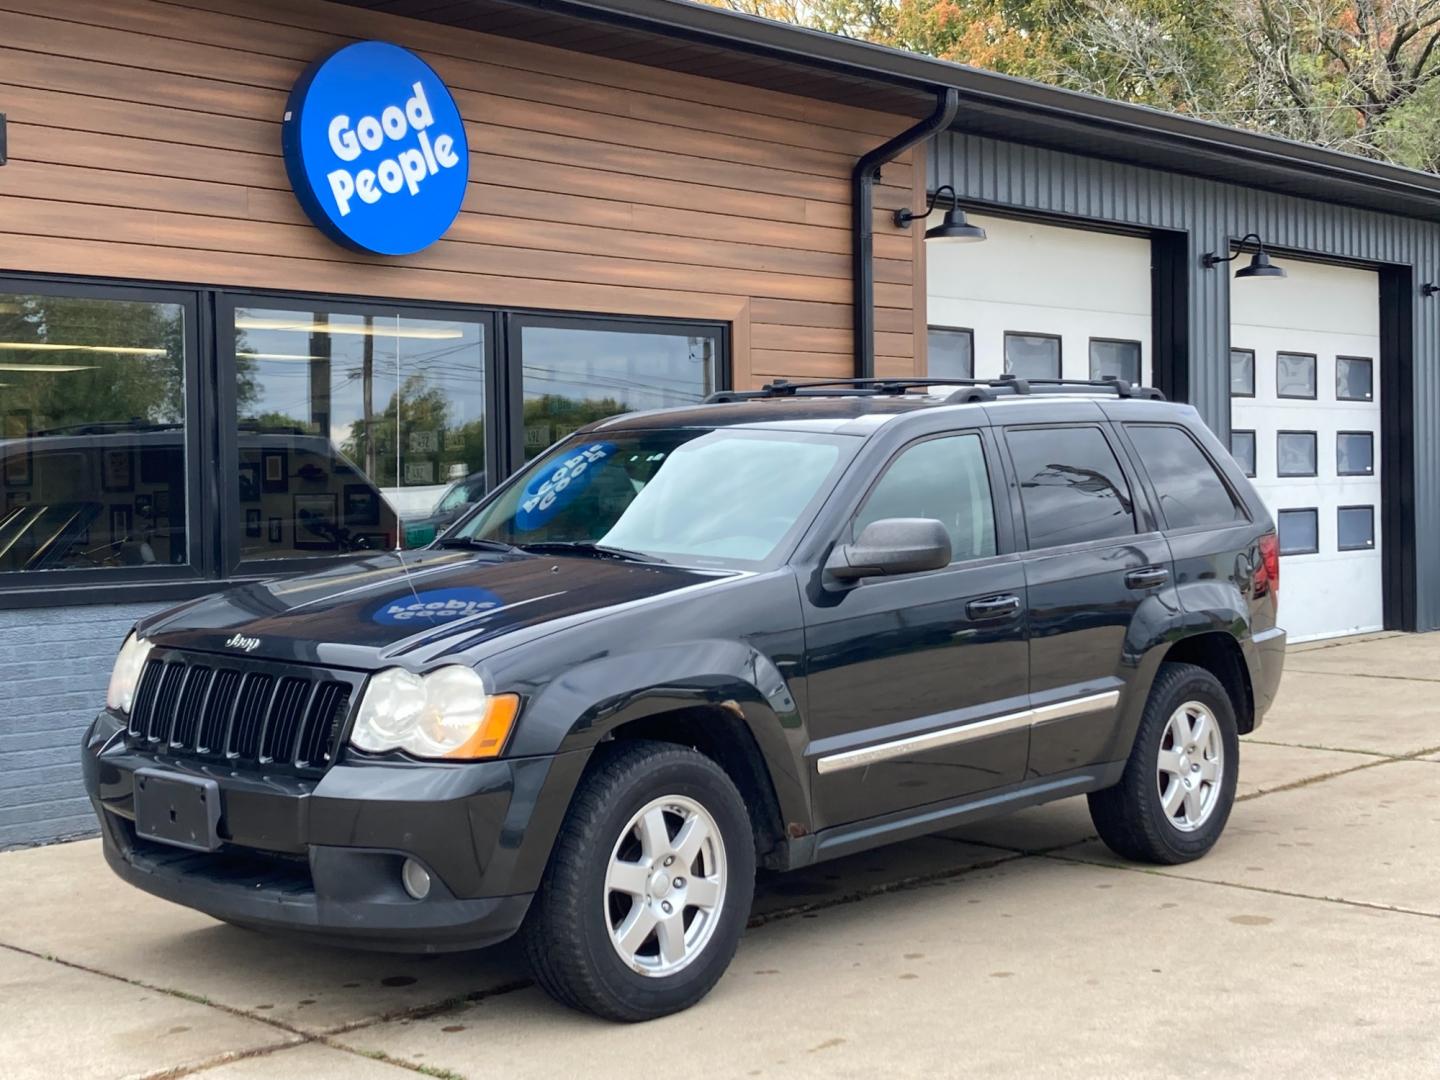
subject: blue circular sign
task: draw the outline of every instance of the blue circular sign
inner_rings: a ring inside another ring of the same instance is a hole
[[[371,617],[373,622],[383,625],[400,626],[419,626],[436,625],[498,609],[504,606],[504,602],[495,592],[477,587],[458,587],[405,594],[383,602],[378,606]]]
[[[602,442],[580,445],[536,473],[526,484],[515,513],[515,524],[522,531],[531,531],[547,524],[584,490],[595,477],[597,467],[614,454],[617,448],[614,443]]]
[[[369,41],[346,45],[311,66],[295,85],[288,100],[282,130],[284,158],[291,185],[308,216],[333,240],[355,250],[385,255],[408,255],[440,239],[459,213],[468,182],[469,150],[462,118],[450,92],[430,66],[409,50],[385,42]]]

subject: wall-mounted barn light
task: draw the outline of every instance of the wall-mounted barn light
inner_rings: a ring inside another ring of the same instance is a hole
[[[1220,264],[1235,261],[1244,251],[1245,245],[1252,239],[1255,243],[1256,250],[1248,266],[1236,271],[1234,278],[1239,279],[1262,278],[1286,278],[1286,272],[1283,268],[1272,264],[1262,240],[1258,234],[1251,233],[1242,238],[1236,246],[1235,251],[1226,258],[1212,252],[1203,256],[1202,262],[1207,270]]]
[[[948,192],[950,205],[941,224],[926,230],[925,237],[927,241],[954,243],[983,241],[987,237],[983,227],[969,223],[963,210],[959,209],[957,194],[952,186],[944,185],[929,197],[925,210],[921,212],[901,209],[894,211],[894,221],[897,227],[906,228],[916,218],[926,218],[934,209],[942,194]]]
[[[1433,297],[1436,293],[1440,293],[1440,285],[1432,283],[1425,283],[1421,288],[1422,295],[1427,299]]]

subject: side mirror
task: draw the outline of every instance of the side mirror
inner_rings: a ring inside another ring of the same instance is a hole
[[[944,568],[951,562],[952,550],[948,532],[939,520],[920,518],[890,518],[876,521],[865,527],[860,536],[853,544],[836,545],[826,563],[825,571],[835,579],[849,581],[874,576],[894,576]]]

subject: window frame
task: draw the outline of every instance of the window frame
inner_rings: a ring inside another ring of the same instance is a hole
[[[1010,424],[996,430],[1002,434],[999,440],[1003,445],[1007,480],[1013,491],[1011,507],[1017,549],[1028,557],[1040,553],[1054,553],[1127,544],[1149,535],[1159,535],[1160,523],[1148,482],[1136,469],[1128,442],[1123,442],[1109,420],[1086,420],[1075,422],[1049,422]],[[1009,440],[1010,432],[1069,430],[1088,427],[1098,430],[1109,447],[1129,487],[1135,529],[1132,534],[1098,538],[1042,547],[1031,546],[1020,478]]]
[[[1095,365],[1093,347],[1097,344],[1124,345],[1134,345],[1137,350],[1137,369],[1135,379],[1131,381],[1133,385],[1143,385],[1144,353],[1144,345],[1142,341],[1137,339],[1125,339],[1109,337],[1089,337],[1087,345],[1088,372],[1090,380],[1097,380],[1103,377],[1095,375]]]
[[[1253,399],[1257,396],[1257,370],[1258,360],[1256,350],[1231,346],[1227,355],[1230,377],[1230,398]],[[1250,382],[1248,392],[1236,392],[1233,387],[1233,371],[1234,357],[1236,353],[1247,354],[1250,358]]]
[[[1281,429],[1276,431],[1276,478],[1315,478],[1319,476],[1319,454],[1318,431],[1306,429]],[[1282,472],[1280,446],[1284,436],[1308,436],[1314,448],[1314,469],[1309,472]]]
[[[1281,545],[1279,553],[1281,557],[1286,557],[1319,554],[1320,550],[1319,521],[1318,506],[1278,507],[1275,512],[1277,540]],[[1314,518],[1316,526],[1315,531],[1316,540],[1313,548],[1298,550],[1284,551],[1280,528],[1282,515],[1287,513],[1308,513]]]
[[[215,509],[220,528],[220,578],[253,578],[298,575],[352,562],[363,553],[327,553],[308,556],[292,555],[274,559],[244,559],[240,531],[226,527],[233,520],[243,522],[238,485],[224,483],[224,478],[239,475],[238,420],[235,387],[236,361],[233,328],[236,309],[253,308],[310,313],[319,312],[424,319],[448,317],[477,323],[485,327],[483,356],[487,416],[485,443],[487,486],[493,488],[497,481],[499,434],[489,419],[500,399],[496,371],[497,313],[492,310],[461,305],[415,303],[407,301],[372,301],[253,291],[229,291],[217,293],[214,361],[220,393],[215,414],[221,499]]]
[[[1057,347],[1056,358],[1056,374],[1052,376],[1043,376],[1038,379],[1062,379],[1064,370],[1064,352],[1063,337],[1058,334],[1040,332],[1007,330],[1003,332],[1002,347],[1002,372],[1011,373],[1008,351],[1008,343],[1012,337],[1036,338],[1054,341]],[[1038,378],[1033,376],[1016,376],[1032,380]]]
[[[499,312],[505,354],[500,373],[501,389],[505,410],[497,425],[505,457],[497,459],[504,467],[500,476],[507,476],[525,464],[523,419],[524,395],[522,331],[530,327],[629,333],[651,333],[657,336],[678,336],[690,331],[699,331],[691,337],[715,333],[718,349],[714,391],[730,388],[733,378],[729,324],[717,321],[576,313],[506,310]]]
[[[1365,404],[1373,404],[1375,400],[1375,391],[1376,361],[1374,357],[1344,354],[1337,354],[1335,358],[1336,362],[1335,398],[1336,402],[1347,402]],[[1368,364],[1370,369],[1370,391],[1365,397],[1353,397],[1341,394],[1338,376],[1338,363],[1341,359],[1349,362],[1362,361]]]
[[[970,348],[971,374],[965,377],[973,380],[975,368],[975,352],[974,327],[968,327],[939,324],[927,324],[926,328],[927,338],[926,367],[926,377],[933,378],[943,378],[947,376],[936,376],[930,369],[930,354],[928,337],[933,332],[964,334],[969,340]]]
[[[1341,505],[1336,507],[1336,550],[1342,552],[1373,552],[1378,550],[1376,542],[1376,508],[1374,504],[1357,504],[1353,505]],[[1340,517],[1346,511],[1357,511],[1362,510],[1369,512],[1370,522],[1370,543],[1359,545],[1346,545],[1341,542],[1340,531]]]
[[[184,317],[182,370],[185,414],[182,443],[184,449],[186,510],[185,525],[187,560],[186,564],[45,571],[25,570],[0,572],[0,607],[51,606],[74,602],[74,597],[84,597],[86,603],[107,600],[115,587],[133,595],[138,587],[173,586],[210,581],[214,568],[212,553],[218,525],[202,506],[209,473],[202,434],[208,402],[213,401],[213,374],[200,356],[204,341],[201,290],[127,282],[107,283],[0,274],[0,294],[41,295],[77,299],[179,305]]]
[[[1232,443],[1229,449],[1231,456],[1241,468],[1242,474],[1248,478],[1256,478],[1258,471],[1258,434],[1256,429],[1243,429],[1231,428],[1230,435]],[[1252,450],[1252,459],[1250,472],[1246,470],[1243,463],[1234,455],[1233,444],[1233,439],[1236,434],[1250,435]]]
[[[1291,350],[1277,350],[1275,356],[1275,395],[1278,400],[1306,400],[1313,401],[1318,400],[1319,377],[1318,354],[1302,352]],[[1291,357],[1308,358],[1312,363],[1314,371],[1313,392],[1309,394],[1289,394],[1281,392],[1279,370],[1281,357]]]
[[[238,437],[235,414],[233,307],[264,306],[286,310],[376,313],[378,309],[413,318],[461,318],[486,324],[487,474],[490,493],[523,462],[523,454],[510,457],[512,390],[519,395],[519,381],[512,376],[507,320],[551,318],[569,326],[578,322],[663,332],[698,327],[718,331],[717,391],[733,387],[733,327],[729,321],[566,311],[297,290],[280,290],[16,272],[0,274],[0,292],[182,304],[185,312],[187,566],[124,567],[49,572],[21,571],[0,573],[0,610],[117,604],[158,605],[203,597],[246,583],[281,579],[353,562],[361,552],[239,562],[240,533],[245,524],[238,502]],[[233,519],[236,536],[225,538]]]
[[[1337,430],[1335,446],[1336,452],[1335,458],[1336,472],[1337,477],[1375,477],[1376,448],[1379,441],[1375,432],[1368,430]],[[1347,436],[1364,436],[1370,440],[1370,468],[1365,471],[1349,471],[1341,469],[1340,452],[1340,441]]]
[[[1125,421],[1116,423],[1142,484],[1146,500],[1153,509],[1159,531],[1168,536],[1181,536],[1198,533],[1210,533],[1232,528],[1252,525],[1254,520],[1250,507],[1227,473],[1228,471],[1183,424],[1161,421]],[[1169,428],[1177,431],[1187,438],[1206,461],[1228,495],[1239,516],[1229,522],[1206,523],[1171,528],[1165,516],[1163,501],[1148,470],[1144,466],[1144,459],[1130,438],[1130,428]]]

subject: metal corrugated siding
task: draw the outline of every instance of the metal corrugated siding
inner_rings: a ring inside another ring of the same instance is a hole
[[[1229,276],[1222,268],[1206,272],[1198,263],[1204,252],[1226,250],[1230,240],[1255,231],[1272,247],[1337,260],[1413,267],[1416,285],[1440,278],[1440,225],[1408,218],[951,131],[937,138],[929,153],[930,189],[952,183],[962,201],[999,210],[1010,209],[1132,228],[1173,230],[1188,233],[1191,259],[1190,291],[1191,402],[1223,437],[1229,427]],[[1440,559],[1425,538],[1440,536],[1440,298],[1417,297],[1414,306],[1414,459],[1418,627],[1440,629]]]

